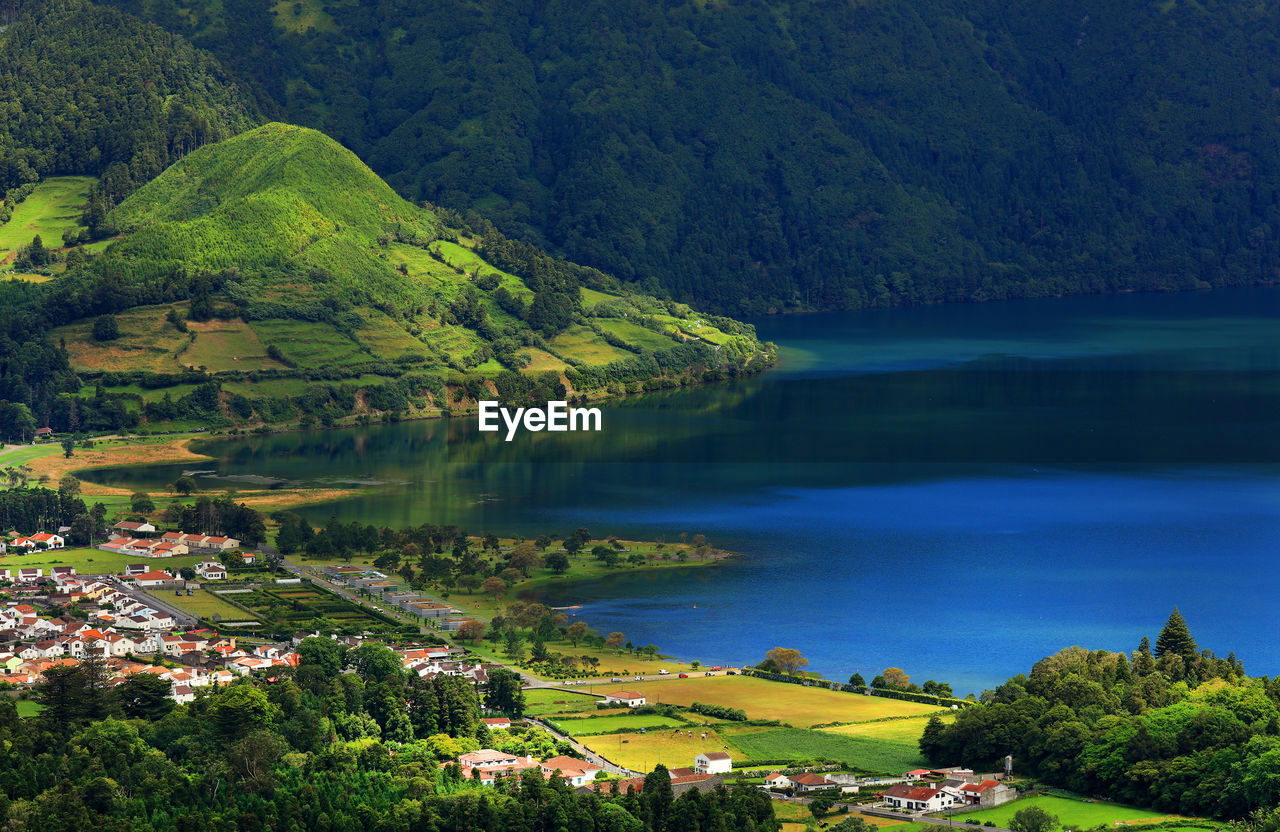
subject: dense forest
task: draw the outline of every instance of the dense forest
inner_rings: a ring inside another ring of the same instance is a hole
[[[19,719],[12,699],[0,696],[0,827],[16,832],[217,830],[367,832],[431,831],[674,832],[715,829],[773,832],[777,827],[768,795],[750,786],[673,798],[668,772],[659,765],[640,794],[579,795],[557,778],[546,781],[537,769],[489,788],[464,780],[458,765],[440,765],[481,746],[542,757],[572,750],[536,727],[491,733],[480,719],[480,705],[499,706],[510,683],[501,673],[482,691],[462,677],[419,678],[402,670],[400,657],[383,645],[367,643],[349,651],[333,640],[312,637],[302,641],[298,668],[274,668],[271,680],[245,678],[227,687],[200,688],[193,703],[177,706],[168,696],[170,682],[139,672],[112,688],[101,658],[49,670],[36,692],[45,709],[38,718]]]
[[[1275,280],[1279,252],[1280,6],[1217,0],[1091,4],[1078,0],[922,0],[914,3],[726,2],[447,0],[425,6],[403,0],[274,4],[264,0],[105,0],[208,49],[265,115],[322,129],[349,147],[408,198],[480,213],[508,234],[673,297],[733,313],[805,306],[837,308],[1124,290],[1184,289]]]
[[[980,697],[986,707],[965,709],[950,726],[932,719],[919,745],[933,764],[965,763],[985,770],[998,768],[1006,754],[1013,754],[1016,771],[1087,795],[1098,794],[1172,813],[1237,819],[1275,807],[1280,796],[1280,680],[1247,677],[1233,653],[1222,659],[1198,647],[1183,616],[1175,608],[1153,647],[1145,637],[1132,655],[1072,647],[1039,661],[1028,675],[1019,675]],[[1270,824],[1272,829],[1280,814],[1272,813]]]

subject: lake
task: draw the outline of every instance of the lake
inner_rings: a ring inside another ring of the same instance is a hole
[[[585,605],[580,615],[595,628],[710,664],[753,662],[774,646],[798,647],[814,669],[839,679],[900,665],[915,681],[948,680],[962,693],[988,688],[1066,645],[1133,651],[1143,634],[1153,638],[1176,603],[1203,648],[1236,653],[1253,675],[1280,673],[1280,648],[1268,628],[1280,595],[1280,289],[1244,289],[1211,293],[1113,296],[793,316],[756,321],[760,334],[783,349],[780,367],[762,376],[703,388],[633,397],[605,408],[602,433],[522,434],[511,442],[477,431],[474,418],[207,442],[198,447],[217,458],[195,475],[206,490],[294,483],[352,484],[361,490],[356,498],[305,512],[317,524],[334,514],[376,524],[456,523],[472,533],[562,533],[584,525],[595,534],[667,539],[700,533],[743,557],[714,567],[652,575],[620,575],[546,598]],[[89,479],[157,489],[184,471],[179,465],[100,471]]]

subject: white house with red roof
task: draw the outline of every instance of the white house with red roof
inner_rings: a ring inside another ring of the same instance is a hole
[[[940,789],[903,784],[893,786],[884,793],[885,804],[891,808],[902,809],[912,813],[940,811],[955,805],[958,801],[954,796],[945,793]]]
[[[704,752],[695,757],[694,766],[694,773],[717,774],[729,773],[733,767],[730,753],[720,751]]]
[[[174,580],[173,575],[167,571],[163,570],[156,570],[134,576],[133,580],[138,586],[146,588],[160,586]]]
[[[198,576],[205,580],[225,580],[227,576],[227,572],[226,568],[223,564],[216,560],[209,559],[197,564],[194,569]]]
[[[59,549],[65,547],[65,540],[62,536],[57,534],[40,532],[30,536],[30,540],[34,541],[37,545],[49,549]]]
[[[607,703],[616,703],[631,708],[643,706],[646,702],[645,695],[637,691],[627,690],[623,690],[604,694],[604,701]]]
[[[494,718],[484,718],[483,721],[490,730],[509,730],[512,724],[509,718],[503,717],[498,717]]]
[[[138,536],[153,533],[157,530],[155,526],[148,522],[142,521],[120,521],[111,528],[116,531],[121,532],[121,536]]]

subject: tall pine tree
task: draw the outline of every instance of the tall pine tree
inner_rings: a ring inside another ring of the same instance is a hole
[[[1162,657],[1168,655],[1178,655],[1187,660],[1191,660],[1196,656],[1198,648],[1185,621],[1176,606],[1172,612],[1157,639],[1154,653],[1156,657]]]

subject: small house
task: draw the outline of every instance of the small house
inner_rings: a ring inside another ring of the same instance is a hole
[[[607,703],[615,703],[631,708],[642,706],[646,704],[646,700],[645,695],[637,691],[625,690],[610,693],[606,693],[603,700]]]

